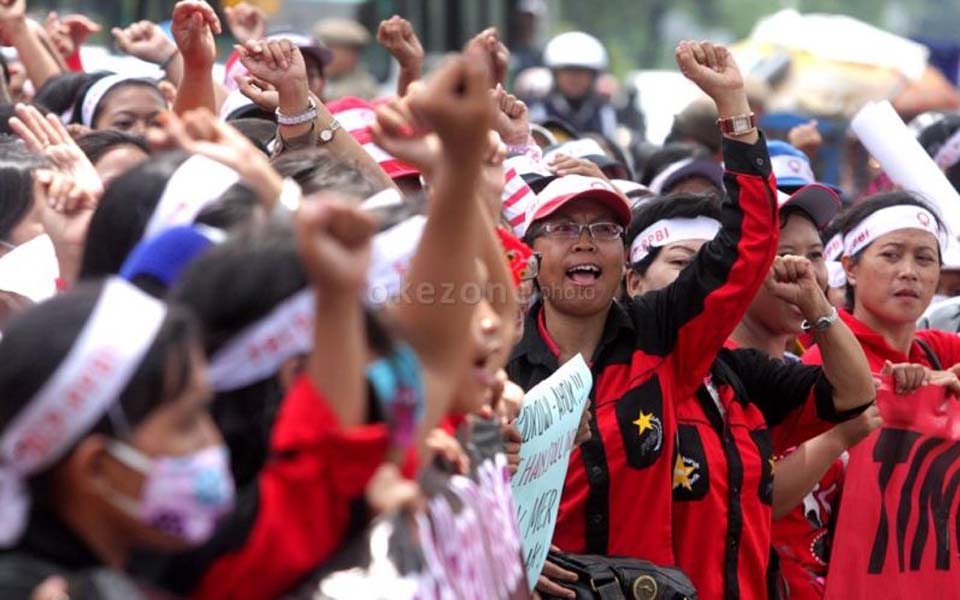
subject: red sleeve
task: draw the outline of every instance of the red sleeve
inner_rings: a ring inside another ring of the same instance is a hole
[[[65,62],[68,68],[72,72],[77,72],[81,73],[85,71],[82,63],[79,46],[75,51],[70,57],[66,58]]]
[[[716,237],[702,248],[695,259],[670,286],[660,291],[642,296],[635,305],[634,320],[642,323],[638,348],[648,354],[663,356],[671,355],[681,388],[678,397],[692,396],[701,384],[717,353],[740,320],[766,277],[777,250],[779,222],[775,183],[765,142],[762,138],[754,145],[723,139],[723,155],[727,171],[724,176],[726,195],[720,217],[722,228]]]
[[[806,402],[799,408],[787,415],[782,422],[770,428],[771,442],[775,454],[781,454],[833,428],[838,423],[825,419],[821,414],[821,405],[816,397],[816,391],[811,391]]]
[[[252,600],[276,598],[322,564],[342,544],[350,514],[351,502],[362,495],[367,482],[385,457],[388,443],[387,426],[380,424],[343,430],[322,397],[304,376],[295,384],[285,400],[275,425],[271,449],[274,456],[258,477],[260,500],[256,519],[244,546],[239,550],[220,557],[205,574],[193,597],[206,600],[242,598]]]

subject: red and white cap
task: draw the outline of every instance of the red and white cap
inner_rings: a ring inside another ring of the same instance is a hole
[[[570,201],[581,199],[589,199],[598,201],[610,208],[619,224],[625,227],[629,226],[631,218],[631,211],[627,199],[608,181],[604,179],[579,175],[567,175],[556,179],[547,185],[537,196],[535,200],[528,209],[526,221],[527,227],[534,222],[549,216]]]
[[[394,180],[409,176],[419,176],[421,172],[417,168],[392,156],[372,141],[372,125],[376,122],[375,105],[365,100],[354,97],[345,97],[327,104],[327,109],[337,120],[343,129],[347,131],[383,169]]]
[[[507,219],[515,235],[522,238],[528,225],[527,218],[528,211],[536,202],[536,195],[515,168],[505,166],[504,179],[504,184],[501,197],[503,214]]]

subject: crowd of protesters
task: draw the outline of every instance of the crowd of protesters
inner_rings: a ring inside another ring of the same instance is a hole
[[[719,43],[680,42],[676,66],[705,96],[679,113],[668,143],[640,158],[615,141],[626,117],[610,101],[607,51],[601,41],[583,31],[559,34],[543,50],[546,88],[510,66],[533,61],[526,46],[513,58],[495,28],[483,31],[428,73],[417,32],[399,15],[382,22],[375,35],[350,20],[324,19],[307,32],[273,33],[262,11],[245,3],[226,9],[224,22],[204,0],[179,0],[168,32],[145,20],[110,32],[130,64],[153,63],[156,77],[86,63],[80,50],[99,26],[81,14],[32,20],[25,0],[0,0],[0,40],[5,47],[0,107],[0,597],[45,600],[79,598],[622,598],[576,568],[592,557],[644,560],[663,590],[704,598],[822,598],[848,451],[884,422],[875,402],[879,378],[889,377],[899,395],[932,385],[960,395],[960,346],[953,303],[918,322],[938,295],[955,293],[944,270],[948,230],[935,206],[910,191],[893,189],[844,204],[842,190],[817,181],[807,153],[816,152],[816,129],[800,128],[783,141],[764,137],[733,54]],[[567,468],[549,555],[537,580],[527,582],[510,478],[523,470],[518,416],[526,393],[579,354],[594,377]],[[383,90],[361,62],[372,36],[400,66],[396,89]],[[946,114],[919,133],[932,156],[959,145],[960,118]],[[220,70],[217,38],[229,35],[238,43]],[[960,151],[943,168],[954,182]]]

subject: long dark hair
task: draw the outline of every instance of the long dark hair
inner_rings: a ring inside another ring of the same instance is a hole
[[[181,151],[159,155],[138,165],[114,179],[107,188],[90,222],[80,273],[80,278],[95,278],[117,273],[127,256],[140,240],[169,180],[178,167],[189,157]]]
[[[20,141],[0,142],[0,240],[6,239],[14,228],[30,213],[34,205],[34,171],[38,168],[46,165],[46,160],[35,154],[27,152]]]

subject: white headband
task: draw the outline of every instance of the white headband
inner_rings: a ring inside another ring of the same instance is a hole
[[[651,248],[664,246],[684,240],[712,240],[722,227],[718,220],[707,217],[700,216],[695,218],[680,218],[664,219],[656,222],[637,235],[630,248],[630,262],[635,264],[641,261],[649,255]]]
[[[933,158],[934,161],[940,169],[945,171],[956,164],[960,159],[960,130],[958,130],[942,145]]]
[[[88,90],[85,94],[81,106],[81,120],[82,124],[88,127],[93,127],[93,118],[97,108],[105,95],[115,86],[128,81],[135,80],[142,80],[142,77],[135,77],[128,75],[113,74],[104,77],[96,81]],[[72,120],[72,110],[70,116]]]
[[[9,546],[16,542],[25,527],[30,504],[29,494],[22,480],[53,464],[113,406],[153,342],[166,314],[165,305],[118,278],[111,278],[105,284],[95,307],[70,351],[43,386],[4,431],[0,440],[0,546]]]
[[[415,215],[376,235],[372,242],[370,266],[367,275],[366,304],[374,308],[383,305],[400,292],[411,261],[420,242],[427,219],[422,215]]]
[[[239,174],[230,167],[201,155],[193,155],[177,168],[167,183],[162,195],[144,231],[143,239],[149,239],[169,228],[180,225],[192,224],[197,215],[206,207],[212,203],[240,179]]]
[[[843,237],[841,233],[837,233],[828,241],[824,248],[824,256],[827,261],[837,261],[842,257],[844,248]]]
[[[276,372],[284,361],[296,355],[309,352],[313,346],[314,303],[312,289],[308,288],[298,292],[274,308],[268,315],[247,327],[212,357],[208,373],[214,389],[219,392],[235,390],[264,379]],[[416,215],[375,236],[372,245],[371,265],[367,275],[367,302],[372,306],[382,305],[400,291],[403,279],[421,238],[426,216]]]
[[[831,260],[827,260],[826,264],[828,272],[828,288],[839,288],[845,286],[847,282],[845,270],[840,262]]]
[[[917,229],[926,231],[936,237],[942,253],[945,245],[945,239],[933,214],[921,207],[910,205],[898,205],[879,210],[871,215],[844,236],[844,255],[849,256],[854,256],[878,238],[892,232],[907,229]]]
[[[663,187],[668,178],[681,169],[692,163],[695,159],[691,158],[687,158],[671,164],[664,169],[656,176],[652,180],[649,187],[655,194],[660,195]]]
[[[284,361],[294,356],[309,352],[313,345],[314,302],[312,288],[307,288],[296,293],[276,306],[268,315],[248,326],[215,354],[211,361],[208,373],[213,388],[219,392],[236,390],[267,378],[276,372]]]

